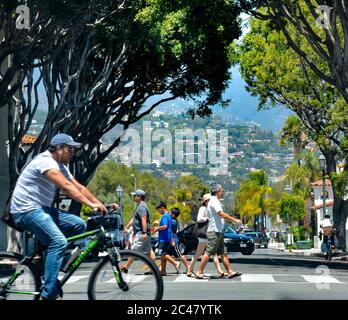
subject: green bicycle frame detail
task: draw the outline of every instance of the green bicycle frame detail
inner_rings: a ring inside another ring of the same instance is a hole
[[[9,293],[19,294],[28,295],[38,295],[39,293],[40,292],[24,291],[13,290],[10,289],[6,291]],[[23,272],[17,271],[16,271],[8,281],[5,287],[10,287],[22,273]]]
[[[76,270],[89,254],[98,244],[100,240],[96,239],[92,241],[91,241],[85,250],[81,252],[77,258],[72,264],[69,268],[68,272],[67,273],[60,282],[61,286],[63,286],[66,282]],[[69,242],[88,237],[89,236],[96,234],[100,232],[100,230],[95,230],[93,231],[87,232],[82,234],[67,238],[68,243]]]

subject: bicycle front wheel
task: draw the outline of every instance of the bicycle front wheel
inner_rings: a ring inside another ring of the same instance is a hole
[[[119,268],[122,268],[130,258],[133,261],[129,267],[127,272],[120,272],[123,279],[123,281],[120,285],[117,280],[118,274],[113,270],[117,270],[112,265],[111,258],[107,256],[97,264],[90,277],[88,285],[88,296],[90,300],[161,300],[163,295],[163,282],[162,277],[155,263],[145,255],[134,251],[126,250],[119,251],[121,259],[118,263]]]
[[[20,262],[23,260],[23,256],[17,253],[11,252],[0,252],[0,300],[37,300],[40,295],[41,282],[39,274],[34,265],[30,261]]]

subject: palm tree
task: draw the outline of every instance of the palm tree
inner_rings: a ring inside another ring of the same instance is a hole
[[[289,143],[293,143],[293,151],[296,158],[308,143],[308,137],[305,131],[305,128],[300,119],[294,115],[290,115],[287,119],[281,131],[281,135],[279,141],[281,145],[285,145]],[[300,164],[300,160],[298,160],[299,166]]]
[[[254,215],[255,219],[255,223],[258,216],[261,216],[261,225],[258,223],[259,231],[263,231],[265,227],[265,217],[266,213],[269,208],[270,202],[268,198],[272,192],[272,188],[268,186],[268,181],[266,173],[262,170],[256,170],[249,173],[249,178],[241,184],[240,189],[236,192],[237,208],[240,215],[249,218]]]

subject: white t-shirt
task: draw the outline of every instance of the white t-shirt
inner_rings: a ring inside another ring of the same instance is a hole
[[[21,213],[31,211],[39,208],[52,206],[55,194],[57,188],[55,184],[50,181],[44,174],[47,171],[51,169],[58,169],[64,174],[67,179],[71,180],[73,177],[67,167],[59,163],[52,158],[52,154],[48,151],[45,151],[37,156],[28,164],[18,178],[12,197],[11,204],[11,212],[16,213]]]
[[[201,206],[199,209],[197,216],[197,222],[202,223],[208,220],[208,218],[207,207],[205,206]]]
[[[320,224],[321,228],[333,226],[333,224],[331,220],[331,219],[326,218],[322,220]]]
[[[223,211],[221,204],[219,200],[216,196],[212,196],[209,201],[208,204],[207,208],[208,218],[209,220],[207,232],[211,232],[213,231],[222,233],[223,229],[224,219],[218,215],[218,212]]]

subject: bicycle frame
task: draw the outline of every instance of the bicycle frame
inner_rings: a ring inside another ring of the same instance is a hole
[[[59,281],[60,287],[61,287],[65,284],[78,268],[85,260],[93,249],[101,242],[99,237],[90,242],[85,250],[84,249],[70,266],[64,277]],[[67,242],[72,242],[81,239],[98,234],[101,234],[101,236],[105,236],[105,231],[103,227],[99,229],[87,232],[71,237],[67,238]],[[21,265],[10,278],[7,282],[3,287],[10,287],[22,273],[21,269]],[[7,292],[11,293],[27,295],[40,295],[40,292],[34,291],[21,291],[8,289]],[[28,260],[32,261],[34,254],[30,256],[25,256],[21,263]],[[119,283],[118,276],[116,278]]]
[[[98,238],[93,240],[92,240],[84,251],[80,252],[79,256],[76,258],[74,262],[70,265],[68,270],[65,275],[59,282],[61,287],[65,284],[82,263],[83,263],[88,256],[91,251],[99,244],[100,240]],[[87,232],[71,237],[67,238],[67,242],[72,242],[81,239],[97,234],[105,231],[102,229],[97,229],[99,230],[95,230]]]

